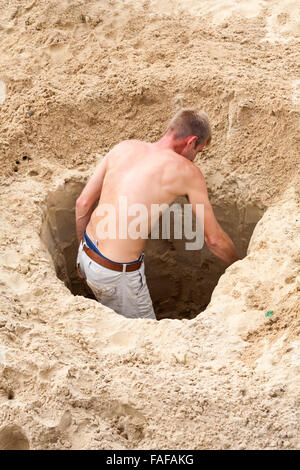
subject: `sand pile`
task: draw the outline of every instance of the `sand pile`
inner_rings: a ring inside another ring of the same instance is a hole
[[[162,449],[297,448],[299,444],[299,344],[300,264],[299,117],[300,83],[298,72],[299,28],[296,1],[155,1],[16,1],[2,4],[0,23],[0,150],[1,154],[0,325],[0,448],[39,449]],[[94,301],[74,277],[75,236],[73,215],[75,199],[96,163],[114,143],[126,138],[138,138],[150,141],[160,137],[170,117],[182,106],[195,106],[207,110],[213,125],[214,144],[196,160],[205,176],[218,219],[238,245],[245,258],[226,269],[204,250],[190,257],[177,240],[150,242],[147,251],[148,282],[160,321],[127,320]]]

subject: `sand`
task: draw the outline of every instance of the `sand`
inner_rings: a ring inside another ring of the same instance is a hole
[[[1,157],[0,246],[0,449],[299,449],[299,345],[300,263],[299,118],[300,89],[299,70],[299,7],[297,1],[166,1],[21,1],[11,0],[8,5],[1,1],[0,36],[0,153]],[[113,144],[128,137],[153,141],[161,136],[172,115],[183,105],[204,108],[212,119],[213,143],[196,161],[205,176],[218,218],[240,245],[244,258],[226,269],[203,252],[190,259],[178,244],[151,241],[148,251],[148,269],[152,291],[159,296],[159,282],[168,302],[166,306],[157,298],[161,321],[127,320],[74,289],[80,289],[72,277],[74,250],[74,199],[96,164]]]

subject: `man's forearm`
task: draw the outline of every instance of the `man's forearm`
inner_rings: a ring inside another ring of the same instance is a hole
[[[91,213],[89,213],[83,216],[77,216],[76,214],[76,228],[77,238],[80,244],[80,240],[83,238],[84,233],[90,219],[91,215]]]
[[[224,261],[228,266],[232,264],[236,261],[240,259],[240,258],[232,241],[228,235],[222,230],[219,238],[217,242],[213,244],[208,244],[208,248],[209,248],[211,252]]]

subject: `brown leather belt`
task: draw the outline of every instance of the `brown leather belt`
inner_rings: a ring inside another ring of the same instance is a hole
[[[143,260],[130,264],[123,263],[121,264],[115,262],[104,258],[99,255],[92,250],[84,243],[83,244],[83,249],[88,256],[94,261],[100,265],[112,270],[122,272],[123,270],[123,264],[127,265],[126,266],[125,271],[128,272],[134,271],[139,269],[142,264]]]

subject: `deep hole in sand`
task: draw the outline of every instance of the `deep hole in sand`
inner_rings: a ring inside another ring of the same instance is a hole
[[[204,246],[202,250],[191,251],[185,250],[185,240],[172,239],[168,240],[148,240],[145,252],[145,265],[147,280],[157,318],[189,319],[193,318],[207,307],[214,289],[226,268],[225,264],[217,258]],[[94,299],[93,294],[77,275],[76,270],[76,260],[78,246],[75,229],[75,202],[84,187],[84,182],[70,180],[47,196],[41,237],[52,257],[58,278],[62,280],[72,293]],[[255,226],[262,215],[262,211],[252,205],[240,208],[223,200],[221,205],[213,205],[216,216],[224,230],[231,236],[237,247],[239,253],[243,258],[246,254],[248,245]]]
[[[16,425],[8,425],[0,428],[0,450],[29,450],[29,442],[27,437],[25,433],[22,428]]]

